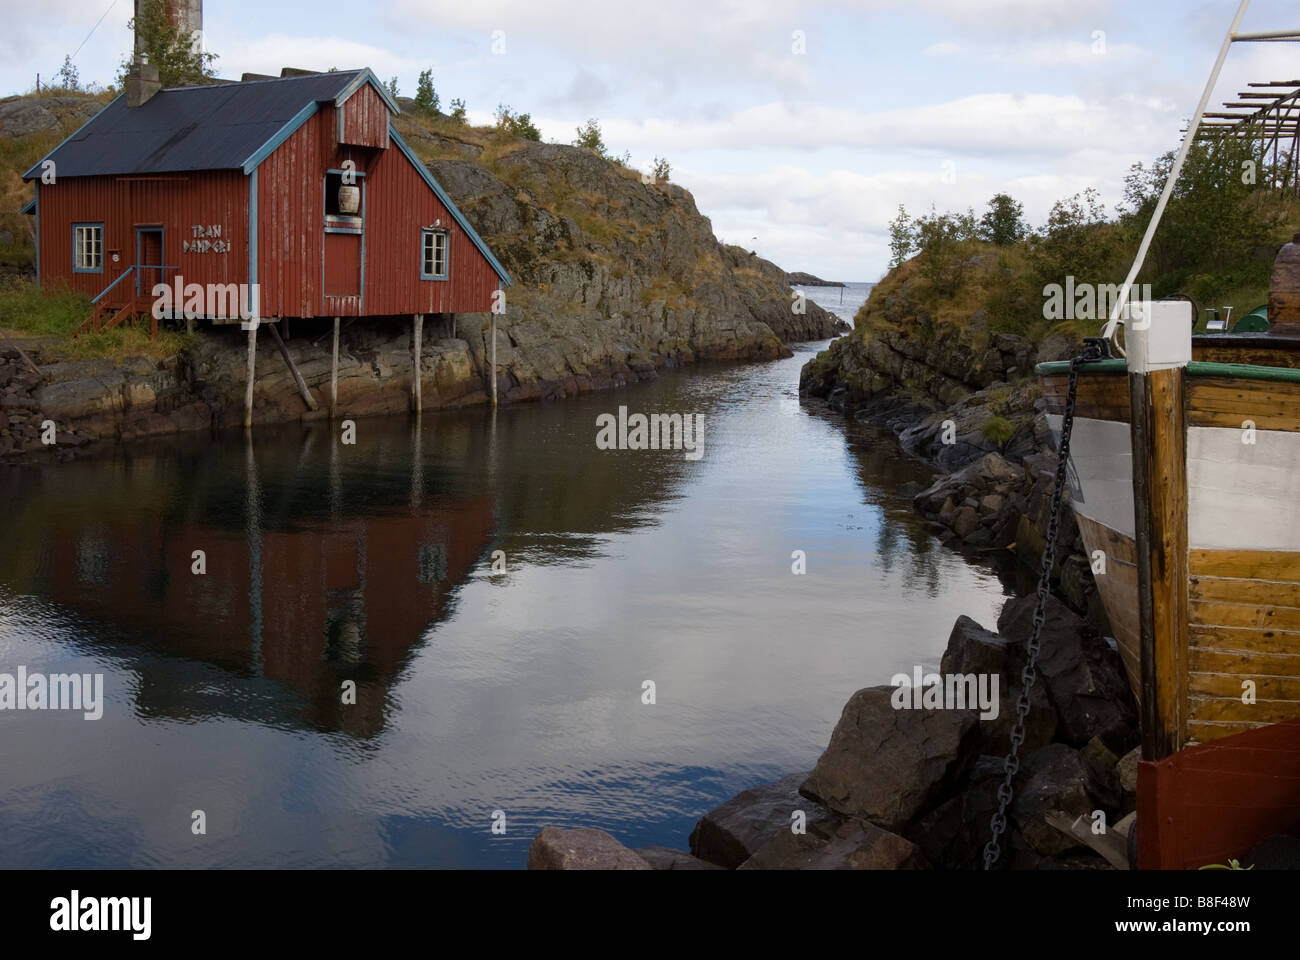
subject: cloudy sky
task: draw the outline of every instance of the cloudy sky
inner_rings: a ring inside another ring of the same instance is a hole
[[[673,164],[673,179],[690,189],[721,239],[748,246],[785,267],[845,280],[878,280],[888,261],[886,226],[901,202],[910,210],[982,208],[992,193],[1005,190],[1023,202],[1032,222],[1041,223],[1054,200],[1095,184],[1110,207],[1118,202],[1128,166],[1176,146],[1180,127],[1193,108],[1238,0],[1146,0],[1142,3],[1077,0],[662,0],[650,4],[610,4],[584,0],[370,0],[206,0],[204,42],[225,78],[289,66],[316,68],[369,66],[411,96],[419,70],[432,66],[441,98],[463,97],[473,120],[486,123],[499,102],[532,114],[545,139],[569,142],[580,122],[596,116],[612,151],[629,151],[637,167],[662,154]],[[11,15],[0,39],[0,94],[20,93],[53,74],[72,51],[83,81],[110,82],[129,44],[130,0],[42,0],[41,17]],[[1234,46],[1213,104],[1233,95],[1247,80],[1300,80],[1300,45],[1256,42]],[[1293,1],[1254,0],[1242,30],[1300,27]]]

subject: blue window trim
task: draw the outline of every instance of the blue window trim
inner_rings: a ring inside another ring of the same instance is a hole
[[[442,228],[421,228],[421,240],[419,249],[420,259],[420,276],[421,280],[438,281],[448,281],[450,277],[450,243],[451,235],[450,231]],[[445,263],[444,263],[445,273],[440,275],[425,273],[425,248],[427,236],[441,234],[446,237]]]
[[[160,278],[166,283],[165,270],[161,270],[165,265],[166,256],[165,251],[165,226],[160,224],[135,225],[135,264],[136,268],[135,283],[135,292],[137,296],[141,296],[141,268],[160,268]],[[160,264],[141,264],[141,244],[142,234],[147,232],[154,232],[159,233],[160,249],[164,263]]]
[[[102,274],[104,261],[104,221],[76,221],[71,224],[72,258],[72,268],[74,273],[85,274]],[[99,268],[83,268],[77,266],[77,250],[76,235],[78,227],[97,227],[99,231],[100,249]]]

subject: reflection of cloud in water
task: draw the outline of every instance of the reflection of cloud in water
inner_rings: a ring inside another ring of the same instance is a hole
[[[21,809],[57,815],[61,797],[41,784],[72,783],[105,820],[135,825],[94,864],[141,862],[187,865],[521,866],[530,832],[545,822],[602,826],[628,842],[682,846],[694,817],[741,788],[812,764],[851,692],[937,658],[957,613],[988,621],[1002,591],[991,574],[948,550],[926,532],[899,488],[928,480],[928,470],[897,453],[891,436],[872,436],[799,402],[793,388],[807,348],[788,361],[667,373],[654,383],[557,402],[425,416],[418,432],[405,420],[357,420],[357,446],[342,446],[329,424],[256,430],[254,437],[177,438],[51,469],[0,474],[0,495],[22,506],[10,521],[11,552],[0,556],[0,593],[16,595],[52,665],[86,653],[103,663],[116,708],[91,747],[38,732],[18,744],[0,742],[0,758],[31,771]],[[677,452],[597,451],[596,416],[628,410],[705,415],[705,458],[693,463]],[[198,850],[161,827],[196,792],[215,798],[210,814],[228,830],[219,852]],[[494,840],[486,827],[494,808],[511,817],[507,840]],[[358,705],[340,704],[342,680],[357,681]],[[641,680],[657,682],[658,704],[640,704]],[[207,551],[207,575],[189,573],[193,549]],[[790,573],[794,549],[807,552],[808,575]],[[492,574],[490,555],[505,551],[506,574]],[[0,824],[17,815],[0,793]],[[47,840],[42,857],[61,861],[57,842]],[[0,646],[13,633],[0,609]],[[74,828],[70,852],[91,835]]]

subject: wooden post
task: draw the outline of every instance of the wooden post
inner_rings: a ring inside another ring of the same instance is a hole
[[[1186,425],[1184,413],[1184,372],[1191,353],[1192,306],[1184,301],[1132,304],[1136,318],[1127,326],[1131,432],[1141,671],[1141,711],[1142,759],[1157,761],[1181,749],[1185,740],[1189,601],[1188,490]]]
[[[340,327],[340,319],[337,315],[333,320],[333,339],[330,394],[330,419],[332,420],[336,417],[337,403],[338,365]]]
[[[413,361],[413,370],[411,386],[411,402],[413,411],[419,416],[422,411],[421,380],[421,351],[423,316],[416,313],[413,317],[413,339],[412,343]]]
[[[247,430],[251,429],[252,423],[253,396],[255,367],[257,328],[261,323],[256,317],[249,325],[248,335],[247,372],[243,419],[243,427]]]
[[[9,342],[32,372],[39,378],[43,379],[43,376],[37,366],[28,355],[16,342],[11,340]]]
[[[491,385],[490,389],[492,410],[497,408],[497,376],[496,353],[496,315],[494,311],[490,316],[490,333],[491,339],[490,348],[489,373]]]
[[[318,405],[293,361],[275,323],[267,324],[279,350],[289,369],[302,398],[309,410],[316,410]]]

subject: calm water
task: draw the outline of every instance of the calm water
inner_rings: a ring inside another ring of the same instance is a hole
[[[872,287],[876,284],[867,282],[849,282],[843,288],[795,285],[794,289],[804,292],[807,298],[843,319],[851,325],[858,310],[866,301]]]
[[[0,563],[0,672],[102,672],[107,706],[98,722],[63,712],[0,712],[0,867],[299,866],[522,867],[530,839],[543,824],[600,826],[630,845],[684,845],[694,819],[738,790],[813,764],[851,692],[937,660],[958,613],[992,624],[1005,589],[993,573],[951,552],[923,531],[900,488],[928,477],[884,435],[798,403],[797,375],[817,343],[780,362],[670,372],[654,383],[558,403],[426,417],[418,434],[405,420],[358,420],[356,446],[341,445],[326,424],[154,444],[53,468],[0,471],[8,527]],[[622,403],[636,412],[703,412],[705,456],[693,463],[677,452],[597,451],[594,420]],[[807,575],[791,575],[793,550],[807,551]],[[206,812],[207,836],[191,834],[192,811]],[[191,574],[191,552],[205,550],[207,574]],[[641,704],[642,681],[656,682],[657,704]],[[344,681],[356,681],[357,705],[340,703]],[[506,812],[506,836],[490,833],[495,810]],[[505,551],[507,572],[492,574],[495,550]]]

